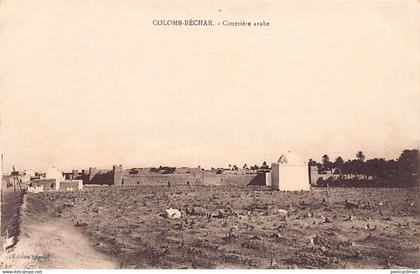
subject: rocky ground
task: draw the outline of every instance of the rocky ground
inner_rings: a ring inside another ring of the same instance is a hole
[[[81,192],[27,194],[27,211],[33,219],[58,220],[74,227],[89,239],[90,243],[106,255],[117,259],[121,268],[400,268],[420,268],[419,237],[420,224],[419,217],[419,188],[394,189],[348,188],[314,189],[309,192],[291,192],[271,191],[268,187],[227,185],[217,186],[193,185],[189,187],[177,185],[172,187],[160,186],[113,187],[88,187]],[[178,209],[182,217],[171,219],[161,213],[168,208]]]

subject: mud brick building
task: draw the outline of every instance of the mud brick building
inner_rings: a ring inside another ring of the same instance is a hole
[[[114,165],[113,168],[112,172],[113,176],[113,181],[114,185],[123,185],[124,183],[124,178],[123,169],[122,165]]]

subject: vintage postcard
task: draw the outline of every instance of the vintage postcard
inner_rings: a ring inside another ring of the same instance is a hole
[[[0,263],[3,273],[39,273],[53,269],[113,269],[275,269],[282,271],[293,269],[381,269],[388,273],[418,273],[420,258],[419,150],[420,146],[420,1],[283,1],[261,0],[228,1],[180,0],[173,1],[115,0],[0,0],[0,93],[1,211]],[[24,269],[33,272],[12,272]]]

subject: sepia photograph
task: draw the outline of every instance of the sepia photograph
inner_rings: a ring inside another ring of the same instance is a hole
[[[90,273],[142,270],[249,270],[291,271],[324,270],[343,271],[380,270],[384,273],[417,274],[420,267],[420,46],[420,1],[285,1],[263,0],[224,1],[184,0],[169,1],[123,0],[0,0],[0,211],[0,264],[2,273],[51,273],[55,270]]]

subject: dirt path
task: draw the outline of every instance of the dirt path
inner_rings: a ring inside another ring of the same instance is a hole
[[[59,218],[50,219],[41,219],[35,220],[25,214],[25,209],[23,213],[18,243],[10,250],[3,253],[0,257],[3,267],[10,268],[60,268],[64,269],[73,268],[92,268],[99,269],[103,268],[112,269],[119,268],[119,263],[115,260],[97,251],[83,235],[75,228],[70,224],[64,220]]]

